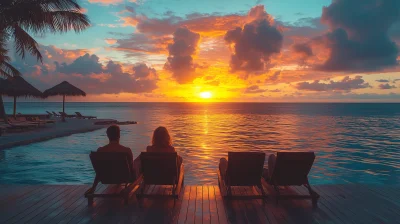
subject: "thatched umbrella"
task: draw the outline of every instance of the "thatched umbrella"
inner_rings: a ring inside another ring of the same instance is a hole
[[[63,82],[51,88],[44,91],[43,96],[45,97],[61,95],[63,96],[63,113],[65,113],[65,96],[86,96],[86,93],[80,89],[74,86],[66,81],[63,81]],[[63,115],[63,120],[65,120],[65,118]]]
[[[16,76],[14,77],[10,77],[6,79],[7,80],[3,79],[0,81],[0,94],[3,95],[9,96],[14,98],[13,116],[15,117],[16,115],[16,100],[17,98],[22,96],[29,97],[34,97],[38,98],[42,97],[42,92],[37,89],[20,76]]]

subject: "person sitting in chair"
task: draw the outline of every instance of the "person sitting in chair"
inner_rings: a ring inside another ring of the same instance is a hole
[[[159,126],[161,127],[156,128],[153,134],[152,141],[152,145],[148,146],[147,147],[146,151],[149,152],[176,152],[175,148],[172,145],[172,141],[170,135],[168,131],[165,127]],[[179,168],[182,163],[182,157],[178,155],[178,166]]]
[[[108,127],[106,133],[110,143],[102,147],[98,148],[97,152],[123,152],[128,154],[128,162],[132,164],[133,164],[133,155],[131,149],[120,144],[120,127],[116,125],[111,125],[113,126]]]

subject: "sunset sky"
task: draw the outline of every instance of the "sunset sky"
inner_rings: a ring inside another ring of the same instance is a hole
[[[400,101],[400,56],[398,48],[400,41],[400,0],[261,0],[253,1],[223,0],[79,0],[83,9],[93,23],[89,29],[79,34],[71,32],[66,34],[37,36],[44,59],[41,65],[32,56],[23,60],[11,52],[13,63],[31,83],[43,91],[65,80],[81,88],[88,93],[85,101],[116,101],[121,102],[154,101],[258,101],[262,102],[309,101]]]

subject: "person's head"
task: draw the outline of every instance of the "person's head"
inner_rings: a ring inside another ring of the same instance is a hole
[[[154,130],[152,141],[152,145],[158,147],[167,147],[172,145],[171,137],[170,136],[168,130],[164,127],[161,126]]]
[[[110,142],[118,142],[120,139],[120,130],[119,126],[115,125],[111,125],[113,126],[108,127],[106,132],[107,134],[107,136]]]

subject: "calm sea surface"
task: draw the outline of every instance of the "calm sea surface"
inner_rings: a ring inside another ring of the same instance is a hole
[[[314,151],[317,156],[315,163],[310,174],[311,184],[352,183],[364,183],[394,185],[400,184],[400,104],[332,104],[250,103],[66,103],[66,113],[79,111],[87,115],[94,115],[100,118],[112,118],[120,120],[135,120],[140,122],[136,125],[122,126],[121,143],[131,148],[135,156],[145,149],[150,141],[152,131],[159,126],[165,126],[170,130],[175,148],[185,160],[185,184],[217,184],[216,171],[220,157],[227,156],[227,151],[262,151],[269,154],[282,150]],[[0,151],[0,184],[88,184],[93,181],[94,173],[88,156],[90,152],[107,143],[105,130],[99,130],[94,132],[74,135],[66,137]],[[18,112],[27,113],[42,113],[46,110],[60,111],[61,103],[38,102],[40,103],[18,103]],[[12,104],[6,102],[6,111],[11,113]]]

